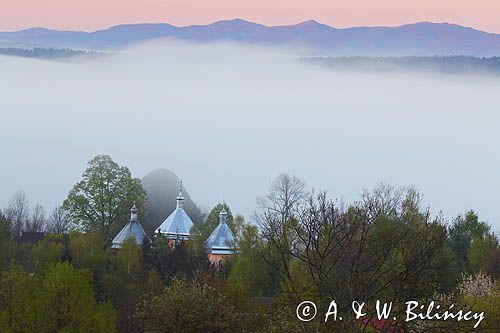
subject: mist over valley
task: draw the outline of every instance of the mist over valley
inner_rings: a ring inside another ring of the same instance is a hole
[[[434,213],[442,211],[449,219],[472,208],[498,229],[500,216],[496,209],[496,192],[500,184],[498,173],[500,162],[497,146],[500,134],[499,95],[500,82],[498,78],[480,75],[441,75],[436,73],[339,70],[301,64],[297,60],[301,55],[279,50],[234,43],[197,44],[162,41],[147,44],[104,56],[60,62],[18,57],[0,57],[1,120],[0,143],[4,158],[0,168],[0,207],[4,207],[14,192],[24,190],[32,202],[39,202],[48,210],[62,202],[85,168],[87,161],[97,154],[109,154],[119,163],[130,168],[134,177],[141,178],[157,168],[169,169],[182,179],[196,204],[211,207],[225,199],[235,212],[248,217],[255,209],[256,196],[265,192],[271,179],[284,170],[304,179],[309,187],[328,191],[331,196],[350,202],[357,200],[363,188],[372,188],[381,182],[417,186]]]

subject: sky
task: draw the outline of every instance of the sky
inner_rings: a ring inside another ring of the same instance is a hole
[[[309,188],[328,191],[330,197],[352,202],[358,199],[361,192],[382,182],[399,186],[414,185],[424,194],[424,202],[436,215],[440,210],[448,220],[472,208],[500,231],[500,213],[498,209],[498,190],[500,186],[500,154],[497,147],[500,137],[500,80],[496,77],[457,76],[413,74],[372,74],[352,72],[330,72],[295,62],[290,55],[243,45],[217,44],[195,45],[162,42],[161,46],[152,44],[107,57],[61,62],[1,57],[0,98],[0,149],[3,158],[0,167],[0,208],[5,208],[13,192],[24,190],[32,204],[39,202],[49,211],[64,200],[72,186],[79,181],[88,161],[97,154],[110,154],[118,163],[129,167],[134,177],[141,178],[157,168],[171,169],[180,177],[194,201],[202,206],[211,207],[224,200],[237,212],[248,218],[256,208],[256,196],[265,194],[269,182],[281,172],[287,172],[305,180]]]
[[[268,25],[280,25],[297,23],[311,19],[336,27],[367,26],[393,26],[423,21],[454,23],[500,34],[500,1],[496,0],[322,0],[0,0],[0,31],[10,31],[39,26],[56,29],[93,31],[124,23],[153,22],[166,22],[176,25],[206,24],[223,19],[240,18]]]

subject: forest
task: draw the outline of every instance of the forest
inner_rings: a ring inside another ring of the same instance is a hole
[[[90,56],[98,54],[94,51],[90,51],[76,50],[66,48],[62,49],[58,48],[40,48],[24,49],[26,48],[0,48],[0,55],[12,56],[29,58],[48,59],[59,59],[75,57]]]
[[[412,56],[390,57],[350,56],[334,57],[334,56],[300,57],[297,60],[298,63],[317,66],[324,69],[346,71],[377,72],[384,72],[388,73],[395,72],[441,73],[446,74],[472,74],[491,75],[495,76],[500,75],[500,57],[481,57],[453,55],[455,56]],[[0,48],[0,55],[51,60],[60,60],[69,59],[77,57],[95,57],[111,53],[102,51],[76,50],[65,48],[48,48],[39,47],[31,49],[23,48]]]
[[[298,60],[302,63],[319,66],[331,70],[352,70],[372,72],[408,72],[431,73],[458,74],[486,74],[496,76],[500,74],[500,57],[486,57],[464,56],[455,55],[457,56],[413,56],[391,57],[368,57],[364,56],[336,57],[303,57]]]
[[[346,203],[323,191],[312,190],[297,176],[283,173],[270,181],[268,191],[257,198],[257,209],[252,216],[233,215],[229,206],[223,202],[207,210],[193,206],[185,208],[193,217],[192,239],[172,248],[163,236],[154,234],[154,230],[173,209],[175,196],[165,212],[152,211],[161,203],[155,202],[140,179],[134,177],[126,166],[119,165],[108,155],[99,155],[90,160],[79,182],[69,189],[67,198],[47,216],[40,205],[31,203],[23,192],[15,193],[6,207],[0,211],[0,332],[394,332],[497,332],[500,319],[500,250],[498,237],[489,223],[481,219],[478,213],[465,206],[463,214],[452,217],[431,214],[431,208],[423,205],[421,192],[415,187],[400,187],[384,184],[362,192],[355,202]],[[411,300],[423,302],[434,301],[447,308],[453,304],[455,308],[484,313],[485,318],[475,330],[471,321],[443,320],[404,320],[405,302]],[[237,253],[216,267],[207,260],[203,242],[219,222],[219,214],[223,208],[228,212],[227,222],[234,234]],[[128,239],[120,250],[111,250],[111,240],[128,221],[130,207],[135,203],[139,210],[139,219],[150,237],[139,247],[133,239]],[[391,319],[380,320],[371,312],[360,320],[349,309],[353,301],[366,302],[366,309],[374,309],[377,300],[392,302]],[[314,301],[319,314],[308,322],[297,320],[296,307],[305,300]],[[343,320],[324,322],[325,314],[332,299],[336,301]]]

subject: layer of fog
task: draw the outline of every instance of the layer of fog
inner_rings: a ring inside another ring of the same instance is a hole
[[[96,154],[109,154],[121,164],[128,166],[138,178],[157,168],[171,169],[183,179],[194,200],[199,204],[211,206],[224,199],[237,211],[247,216],[255,209],[255,197],[264,193],[270,180],[283,170],[299,176],[311,187],[327,190],[334,197],[342,197],[347,201],[356,200],[363,188],[372,188],[382,181],[397,185],[415,185],[421,190],[434,213],[441,210],[450,218],[469,209],[477,210],[480,216],[499,227],[498,194],[500,187],[500,155],[497,145],[500,140],[500,80],[466,76],[433,77],[426,75],[336,73],[298,64],[290,54],[235,45],[180,45],[164,42],[161,47],[149,45],[118,55],[68,63],[0,57],[0,152],[0,207],[5,207],[11,194],[24,189],[31,201],[43,204],[48,210],[63,200],[74,183],[79,180],[88,160]]]

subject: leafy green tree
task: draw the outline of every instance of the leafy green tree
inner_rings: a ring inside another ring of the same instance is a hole
[[[106,264],[109,259],[110,254],[105,247],[105,243],[101,234],[96,232],[84,234],[76,232],[72,232],[69,236],[69,251],[71,258],[71,264],[76,268],[85,268],[91,270],[96,276],[101,274],[106,268]]]
[[[67,263],[59,263],[49,268],[45,273],[39,290],[38,301],[44,313],[43,320],[40,324],[49,332],[69,331],[76,332],[84,332],[95,331],[110,332],[114,331],[114,321],[115,313],[110,304],[96,304],[92,287],[92,282],[91,275],[82,271],[78,271],[74,269]]]
[[[500,277],[500,247],[496,246],[498,247],[493,248],[487,258],[483,266],[483,271],[494,279],[498,280]]]
[[[170,332],[174,333],[181,332],[204,332],[209,333],[234,332],[241,331],[238,321],[238,316],[234,309],[225,303],[224,296],[215,288],[207,284],[196,282],[190,282],[180,279],[174,281],[171,286],[165,289],[161,294],[148,297],[141,303],[135,316],[136,320],[141,332]]]
[[[474,239],[478,239],[483,240],[491,234],[491,227],[485,221],[479,221],[479,217],[473,210],[466,212],[465,216],[458,216],[454,221],[449,232],[449,242],[450,246],[455,253],[457,257],[461,262],[464,270],[470,271],[466,264],[468,263],[467,256],[471,244]]]
[[[118,165],[109,155],[98,155],[89,162],[87,168],[83,174],[83,179],[75,185],[64,202],[63,207],[67,214],[66,218],[79,230],[87,232],[100,232],[106,241],[110,241],[123,225],[128,221],[129,209],[135,203],[140,210],[144,210],[146,199],[146,194],[141,185],[140,179],[132,178],[130,170],[126,167]]]
[[[33,282],[34,279],[27,274],[19,265],[2,272],[0,283],[0,332],[35,332],[37,327],[37,314],[34,307],[34,294],[36,286]]]
[[[114,257],[114,261],[118,272],[125,275],[130,275],[138,272],[141,268],[141,263],[142,255],[141,248],[136,244],[135,239],[131,237],[124,241],[121,248],[118,252]]]
[[[29,266],[28,268],[30,272],[39,272],[48,265],[61,261],[65,252],[65,247],[60,236],[54,235],[50,235],[38,243],[33,245],[30,255]]]
[[[243,231],[238,241],[239,247],[239,253],[233,257],[233,265],[229,275],[228,281],[230,285],[234,284],[242,286],[250,296],[273,296],[279,291],[280,285],[280,277],[276,270],[267,263],[262,256],[261,252],[263,247],[265,246],[259,236],[259,232],[257,226],[246,224],[242,226]]]
[[[107,300],[111,301],[118,314],[118,326],[119,330],[124,332],[133,331],[130,319],[135,311],[136,306],[143,294],[143,273],[141,269],[141,248],[137,246],[134,239],[129,239],[123,243],[122,247],[111,259],[111,266],[109,270],[105,272],[99,282],[103,298]]]
[[[145,280],[144,288],[146,293],[158,294],[162,292],[164,288],[165,287],[161,278],[157,271],[155,269],[151,269],[148,273]]]
[[[18,267],[14,267],[3,273],[0,285],[0,331],[5,332],[114,332],[116,315],[110,304],[99,304],[95,301],[91,275],[87,272],[75,270],[67,263],[58,263],[47,266],[42,275],[29,275]]]
[[[168,282],[177,276],[187,277],[191,277],[197,270],[201,270],[205,271],[209,269],[209,264],[202,245],[198,239],[191,240],[188,242],[179,244],[172,250],[168,244],[168,239],[162,235],[155,236],[155,238],[148,265],[154,267],[158,272],[164,281]]]
[[[467,254],[468,266],[471,272],[476,273],[480,271],[484,266],[486,262],[492,251],[498,247],[498,240],[492,235],[489,236],[484,238],[485,239],[477,238],[473,239],[471,243]]]
[[[0,257],[0,269],[3,269],[8,263],[10,259],[10,252],[12,241],[11,227],[10,222],[4,214],[0,210],[0,253],[2,254]]]

